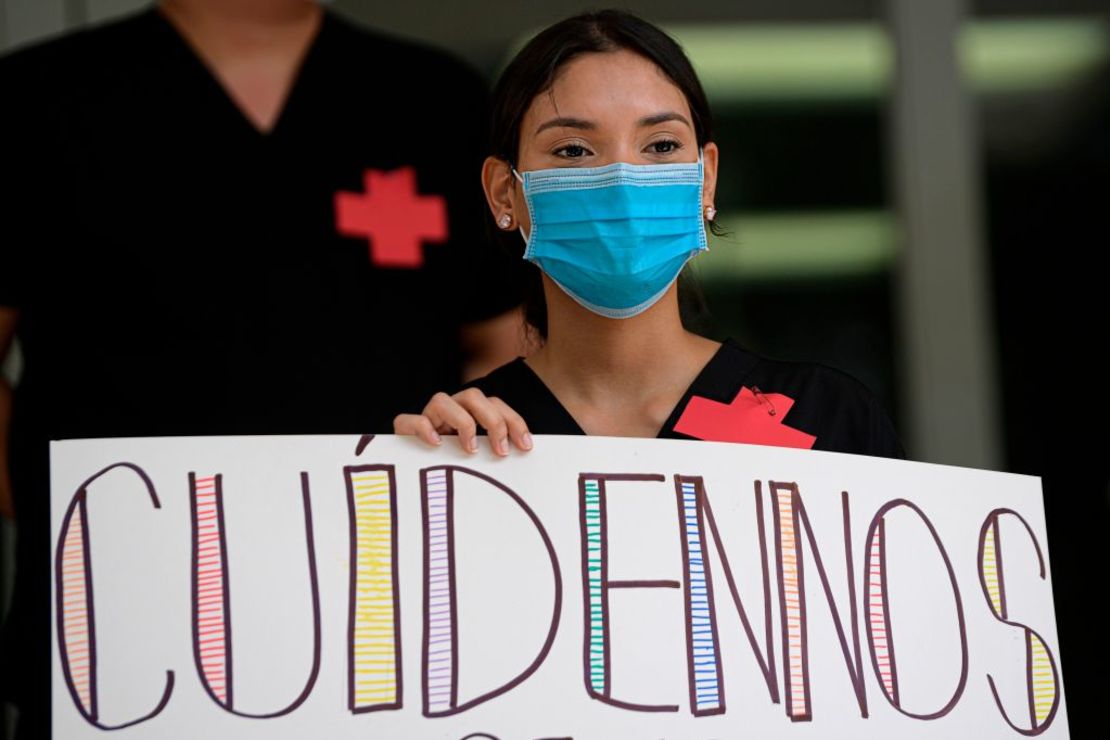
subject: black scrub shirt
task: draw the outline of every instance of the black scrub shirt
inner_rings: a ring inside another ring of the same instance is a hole
[[[460,381],[459,329],[462,323],[494,316],[518,303],[505,264],[485,239],[486,208],[479,185],[488,103],[486,85],[472,72],[443,53],[359,29],[326,12],[275,126],[267,134],[257,131],[174,27],[154,9],[0,58],[0,305],[17,308],[24,369],[14,402],[11,466],[19,526],[17,591],[6,639],[26,655],[4,655],[5,675],[20,677],[25,722],[35,722],[29,701],[46,701],[48,587],[47,440],[85,437],[390,431],[393,415]]]
[[[905,459],[905,452],[891,421],[868,389],[851,375],[821,364],[782,361],[761,357],[731,340],[726,340],[690,385],[660,430],[658,438],[736,441]],[[546,385],[520,358],[469,384],[489,396],[498,397],[522,416],[532,433],[578,435],[585,433]]]
[[[459,326],[510,309],[517,295],[498,279],[504,269],[483,235],[487,210],[479,187],[487,101],[486,87],[472,72],[440,53],[358,29],[326,12],[273,130],[262,134],[249,122],[175,28],[154,9],[129,19],[15,54],[0,63],[5,151],[0,206],[0,304],[21,309],[20,338],[27,362],[22,411],[48,423],[52,437],[170,434],[360,432],[387,428],[396,411],[460,380]]]

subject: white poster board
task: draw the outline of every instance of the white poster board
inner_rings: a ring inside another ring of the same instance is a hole
[[[437,450],[409,438],[317,436],[81,440],[52,443],[55,615],[53,713],[56,738],[99,738],[112,727],[119,738],[576,738],[1002,738],[1032,731],[1050,739],[1068,737],[1040,482],[1032,477],[844,454],[723,443],[537,436],[534,451],[497,459],[487,448],[468,456],[450,440]]]

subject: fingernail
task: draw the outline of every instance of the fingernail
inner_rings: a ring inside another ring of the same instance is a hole
[[[531,450],[533,446],[533,442],[532,437],[529,433],[525,433],[522,438],[522,443],[525,449]]]
[[[467,442],[467,447],[468,451],[472,452],[476,452],[478,448],[478,442],[477,438],[472,438]]]
[[[436,432],[432,432],[432,440],[433,444],[438,445],[441,443],[441,436]]]
[[[506,455],[509,453],[507,440],[506,438],[502,438],[497,441],[496,446],[496,451],[501,455]]]

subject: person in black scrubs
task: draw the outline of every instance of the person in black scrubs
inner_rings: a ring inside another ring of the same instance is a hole
[[[520,297],[482,227],[482,196],[477,174],[485,149],[488,91],[480,77],[444,53],[353,26],[307,0],[172,0],[131,17],[13,53],[0,61],[0,141],[5,146],[0,178],[0,360],[17,330],[25,364],[11,412],[11,475],[18,529],[16,591],[0,658],[5,694],[20,707],[20,736],[49,737],[49,439],[177,435],[387,432],[397,411],[463,379],[464,339],[503,361],[517,355],[512,313]]]
[[[477,450],[476,431],[484,428],[498,454],[533,446],[529,432],[720,440],[902,458],[906,455],[886,412],[860,382],[843,372],[817,364],[779,361],[761,357],[730,340],[720,344],[687,331],[681,324],[677,276],[683,265],[705,247],[705,225],[714,219],[713,197],[719,152],[712,140],[708,104],[695,72],[679,46],[656,27],[623,12],[607,11],[574,17],[542,31],[519,53],[500,79],[494,95],[493,155],[484,162],[483,178],[489,209],[498,228],[520,232],[540,290],[527,315],[542,344],[534,353],[503,366],[454,395],[436,394],[420,414],[402,414],[394,422],[395,431],[439,444],[441,433],[457,432],[464,449]]]

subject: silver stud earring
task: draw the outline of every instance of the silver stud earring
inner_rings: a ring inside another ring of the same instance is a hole
[[[512,218],[510,214],[506,213],[500,216],[497,222],[498,225],[501,229],[506,230],[510,228],[512,224]]]
[[[715,217],[717,212],[715,208],[711,205],[705,207],[705,219],[708,221],[713,221]]]

